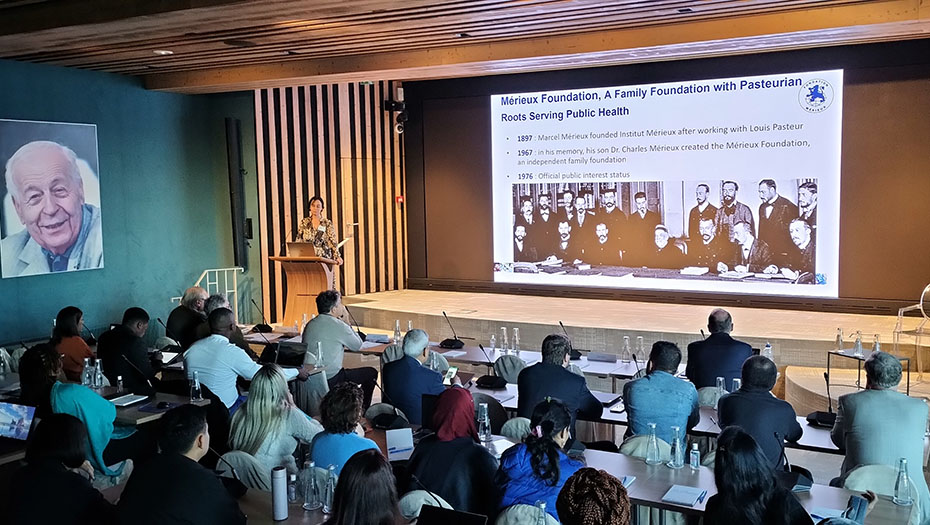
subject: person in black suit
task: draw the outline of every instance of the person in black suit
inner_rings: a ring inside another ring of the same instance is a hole
[[[670,237],[667,229],[664,225],[660,224],[655,227],[654,238],[654,251],[649,259],[643,263],[651,268],[672,269],[681,269],[684,265],[684,257],[682,251],[676,246],[674,242],[670,242]]]
[[[589,243],[585,251],[585,256],[584,261],[593,265],[612,265],[616,266],[622,264],[622,259],[619,244],[606,223],[601,222],[596,225],[594,232],[594,241]]]
[[[558,222],[566,221],[570,223],[574,219],[575,213],[574,206],[575,200],[575,196],[574,192],[570,190],[563,191],[561,202],[562,202],[562,210],[559,214]]]
[[[627,218],[627,216],[621,209],[616,206],[616,189],[608,187],[603,190],[601,196],[602,209],[599,213],[597,222],[605,224],[610,233],[611,239],[622,244]]]
[[[712,218],[699,220],[699,236],[690,240],[688,253],[692,266],[708,268],[710,273],[717,273],[719,268],[723,268],[733,260],[734,245],[727,240],[716,235],[716,227]]]
[[[776,364],[765,356],[753,356],[744,361],[741,369],[742,385],[740,389],[724,396],[718,401],[718,418],[721,429],[733,425],[739,426],[754,438],[773,467],[784,466],[782,451],[784,441],[797,442],[802,435],[803,431],[796,418],[796,413],[790,404],[772,395],[771,390],[774,386],[777,378]]]
[[[701,183],[696,188],[696,197],[697,205],[690,210],[689,217],[689,223],[688,236],[690,240],[700,236],[700,222],[708,219],[712,221],[715,219],[718,208],[707,201],[707,196],[710,191],[708,184]]]
[[[573,439],[575,436],[575,422],[578,417],[587,418],[598,418],[602,413],[602,405],[588,389],[584,377],[575,374],[566,369],[569,362],[569,356],[572,346],[569,338],[560,334],[551,334],[545,338],[542,344],[542,361],[521,371],[518,377],[518,416],[530,418],[535,406],[547,397],[556,398],[563,402],[571,413],[570,433]]]
[[[805,182],[799,186],[798,194],[799,218],[804,219],[811,227],[816,234],[817,222],[817,195],[818,187],[816,183],[812,182]]]
[[[528,240],[526,240],[527,235],[526,226],[518,222],[515,226],[514,231],[514,262],[538,262],[540,259],[537,254],[536,246],[531,246]]]
[[[636,210],[629,215],[627,223],[627,236],[625,259],[627,266],[647,265],[646,261],[655,246],[654,239],[655,227],[661,222],[658,214],[649,210],[647,198],[645,192],[637,192],[634,196]]]
[[[576,241],[581,243],[580,246],[583,252],[592,242],[595,236],[594,233],[597,220],[594,212],[587,209],[587,196],[590,194],[579,194],[575,199],[575,212],[574,219],[570,222],[572,229],[572,234]]]
[[[172,409],[165,413],[160,422],[162,430],[158,442],[161,453],[157,457],[136,468],[125,487],[118,504],[120,523],[148,524],[169,523],[228,524],[246,524],[246,519],[236,501],[218,477],[198,463],[209,451],[210,439],[204,409],[198,406],[187,404]],[[153,499],[157,494],[157,502],[153,503]]]
[[[572,234],[572,228],[570,223],[566,221],[560,221],[558,225],[559,240],[557,242],[554,253],[555,257],[562,260],[566,264],[573,264],[577,261],[581,261],[584,256],[584,251],[581,244]]]
[[[556,214],[551,208],[551,195],[548,193],[541,193],[537,195],[537,209],[533,229],[531,236],[531,244],[536,248],[537,254],[541,260],[553,254],[557,237],[558,239],[557,228],[558,218]]]
[[[811,282],[815,271],[816,253],[816,243],[811,225],[801,218],[797,218],[790,223],[789,230],[793,244],[793,248],[789,253],[785,265],[781,270],[784,275],[792,279],[797,279],[805,274],[811,274]]]
[[[755,238],[752,234],[751,225],[746,222],[738,222],[733,226],[734,238],[736,242],[733,251],[733,258],[731,262],[731,267],[719,266],[720,271],[731,269],[737,272],[766,273],[774,273],[779,270],[773,262],[773,255],[767,244],[763,241]]]
[[[698,389],[710,386],[715,386],[717,377],[724,377],[728,388],[731,384],[733,379],[740,376],[743,362],[752,355],[752,349],[748,344],[735,340],[729,335],[733,328],[732,318],[728,312],[722,309],[714,309],[708,319],[708,328],[710,335],[706,339],[689,344],[686,371],[686,376]]]
[[[762,202],[759,207],[759,225],[758,238],[769,246],[776,263],[784,261],[793,245],[788,232],[788,226],[791,220],[798,217],[798,206],[777,193],[776,184],[773,179],[763,179],[759,185],[759,195]]]
[[[97,356],[103,360],[105,374],[112,385],[116,385],[118,377],[122,377],[124,388],[130,392],[142,395],[153,395],[159,380],[155,376],[156,372],[153,368],[148,356],[147,347],[142,338],[148,330],[149,316],[143,308],[133,307],[125,311],[121,324],[101,334],[97,347]]]

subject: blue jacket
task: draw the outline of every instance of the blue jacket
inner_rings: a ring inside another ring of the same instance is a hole
[[[503,454],[500,461],[500,465],[496,478],[496,483],[503,494],[501,502],[501,509],[518,504],[534,505],[541,500],[546,502],[547,512],[557,519],[556,501],[559,493],[569,477],[585,466],[582,463],[572,459],[560,451],[559,456],[559,479],[557,485],[551,486],[536,476],[532,469],[530,461],[531,456],[526,445],[521,443],[508,449]]]
[[[694,386],[686,381],[664,371],[654,371],[644,377],[628,382],[623,388],[623,397],[628,417],[628,426],[625,437],[636,435],[647,435],[649,431],[648,423],[655,423],[657,437],[671,444],[672,435],[671,426],[679,426],[681,437],[699,422],[700,416],[697,392]]]
[[[384,401],[393,405],[402,411],[407,417],[410,423],[418,425],[422,424],[421,417],[422,394],[438,395],[444,391],[443,376],[438,372],[432,370],[420,364],[420,362],[412,357],[406,355],[402,358],[384,365],[382,372],[385,392],[387,395]]]
[[[710,335],[705,340],[694,342],[688,345],[686,375],[697,389],[710,386],[716,386],[716,377],[725,377],[727,391],[731,388],[733,378],[740,378],[742,363],[752,355],[751,345],[735,340],[728,333],[718,332]]]

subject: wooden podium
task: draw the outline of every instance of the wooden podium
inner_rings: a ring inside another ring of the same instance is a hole
[[[287,326],[291,326],[302,321],[303,315],[306,314],[308,319],[317,311],[315,300],[317,295],[322,292],[333,288],[333,265],[337,264],[335,260],[314,256],[293,256],[284,256],[286,257],[270,256],[269,260],[280,262],[285,272],[287,280],[287,292],[284,315],[280,322]]]

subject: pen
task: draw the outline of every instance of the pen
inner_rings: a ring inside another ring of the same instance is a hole
[[[698,500],[699,503],[703,503],[704,499],[705,498],[707,494],[707,490],[704,490],[699,497]]]

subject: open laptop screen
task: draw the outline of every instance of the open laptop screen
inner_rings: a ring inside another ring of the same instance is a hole
[[[33,420],[35,411],[35,407],[0,402],[0,437],[10,438],[20,440],[27,440]]]

